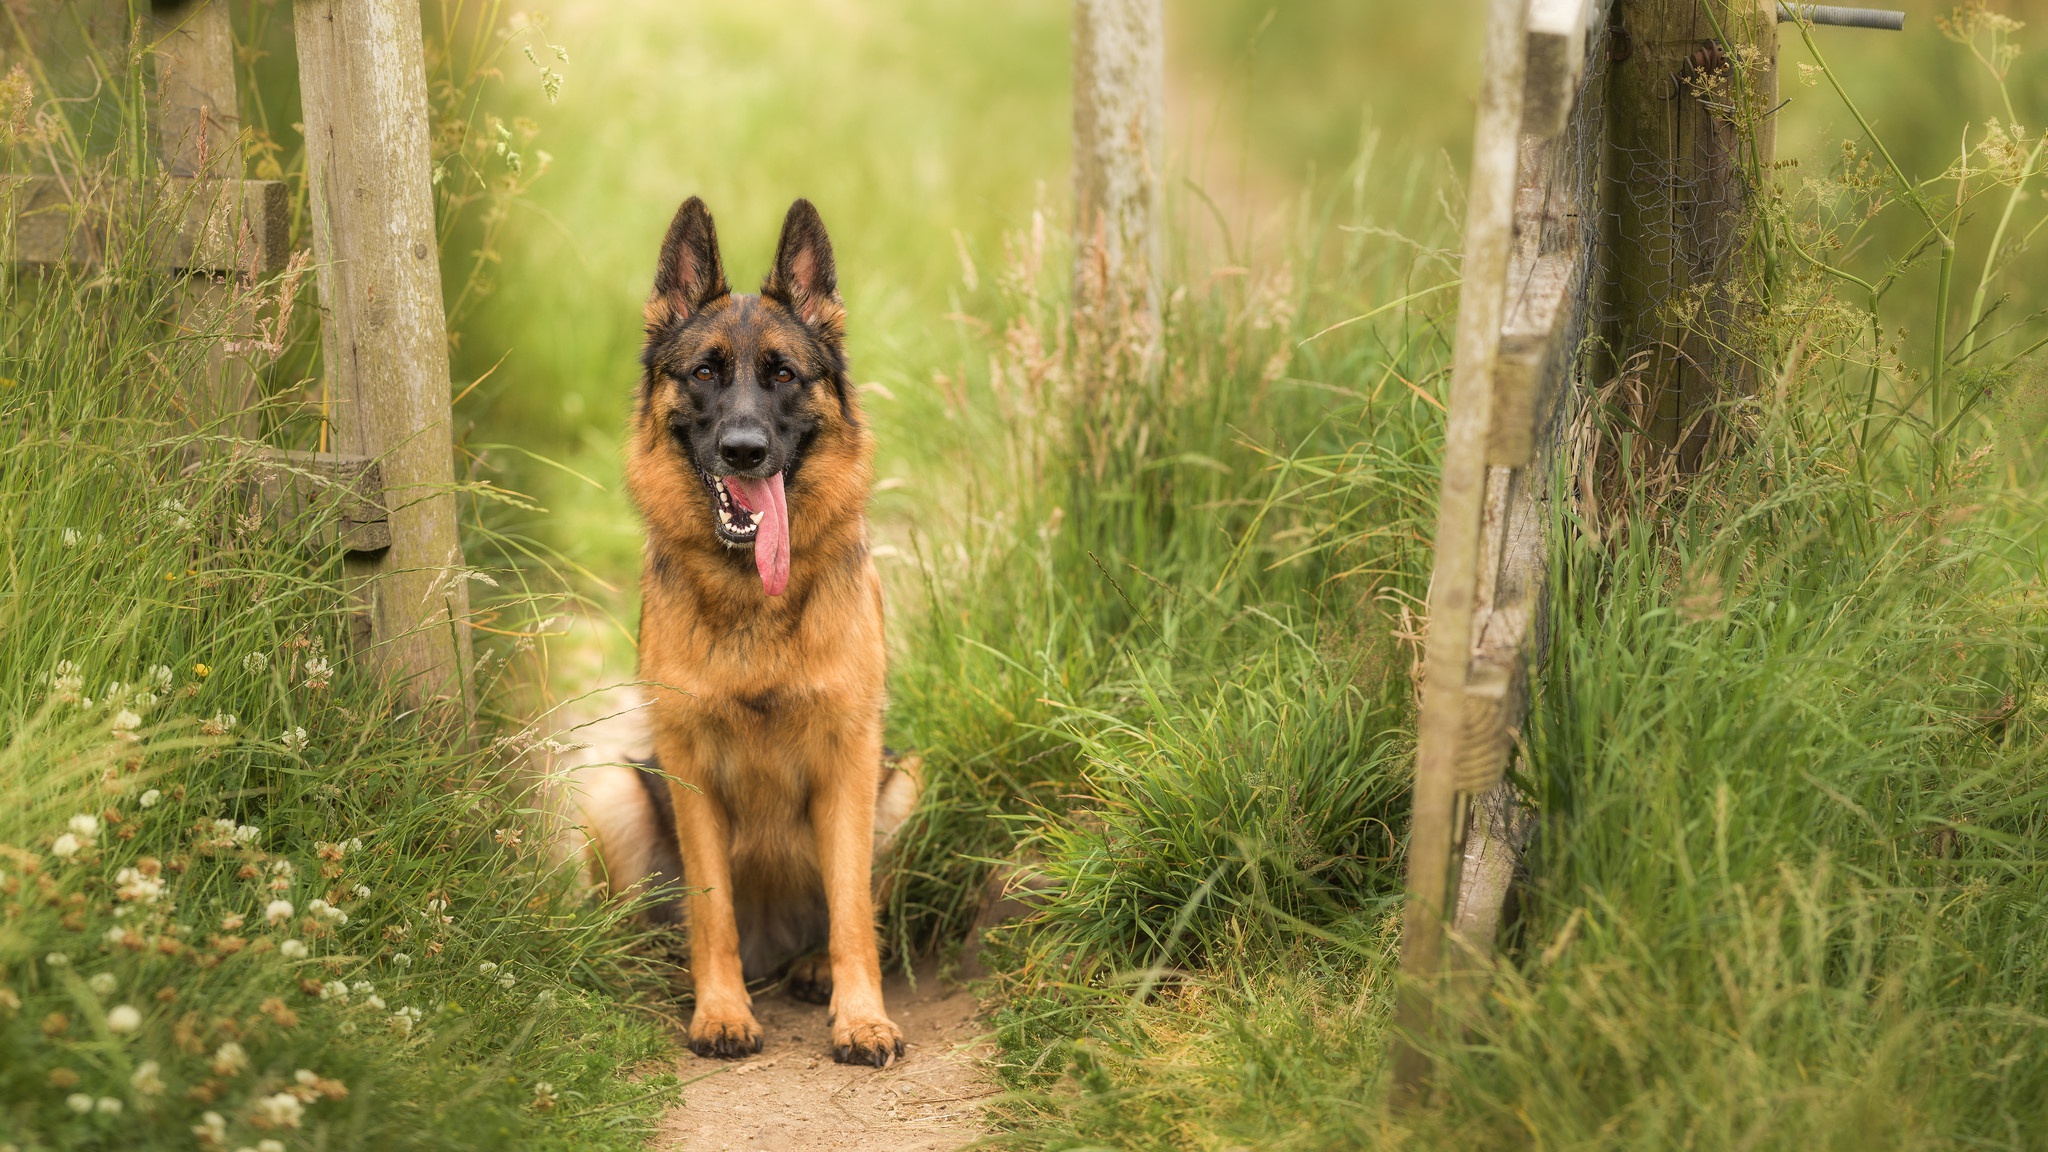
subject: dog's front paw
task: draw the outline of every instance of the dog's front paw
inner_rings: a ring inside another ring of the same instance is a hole
[[[741,1008],[734,1012],[709,1012],[701,1008],[694,1014],[690,1027],[690,1047],[698,1056],[733,1059],[760,1053],[762,1046],[762,1032],[748,1009]]]
[[[904,1048],[901,1030],[885,1016],[859,1020],[845,1019],[835,1021],[833,1028],[834,1057],[838,1062],[885,1067],[903,1055]]]

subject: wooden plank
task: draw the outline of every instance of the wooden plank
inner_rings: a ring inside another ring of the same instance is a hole
[[[1546,423],[1569,368],[1568,359],[1574,350],[1564,347],[1571,305],[1583,287],[1581,254],[1573,249],[1515,260],[1508,275],[1512,300],[1502,331],[1496,382],[1496,411],[1488,448],[1488,462],[1495,466],[1520,467],[1530,462],[1536,431]]]
[[[1438,1005],[1446,972],[1445,917],[1456,901],[1459,760],[1466,724],[1466,692],[1482,546],[1482,509],[1487,481],[1486,449],[1493,418],[1494,372],[1505,305],[1524,97],[1525,0],[1492,0],[1487,27],[1465,237],[1463,273],[1435,544],[1410,839],[1400,991],[1394,1033],[1394,1103],[1416,1105],[1429,1073],[1429,1059],[1415,1040],[1439,1029]]]
[[[1588,27],[1593,7],[1591,0],[1529,0],[1526,34],[1526,64],[1522,132],[1547,139],[1561,133],[1566,126],[1584,70]]]
[[[231,180],[241,175],[240,119],[234,73],[234,46],[226,4],[220,0],[195,0],[187,3],[159,7],[153,15],[157,36],[153,54],[157,73],[159,150],[164,169],[173,175]]]
[[[471,704],[468,593],[456,516],[448,346],[430,173],[429,120],[419,5],[413,0],[295,0],[294,11],[307,149],[311,221],[322,315],[323,397],[331,444],[339,452],[378,459],[384,471],[390,546],[377,554],[352,554],[349,571],[368,612],[370,653],[400,678],[416,703],[441,696]]]
[[[266,449],[260,452],[253,474],[252,495],[265,521],[303,538],[320,549],[372,554],[390,547],[392,540],[381,465],[374,459],[357,455]]]
[[[1482,794],[1472,806],[1472,822],[1461,863],[1459,898],[1452,930],[1460,945],[1474,962],[1473,973],[1480,976],[1496,951],[1505,910],[1535,824],[1533,813],[1523,803],[1511,783],[1504,780]]]
[[[1529,674],[1540,651],[1545,617],[1549,518],[1548,468],[1540,465],[1514,473],[1503,501],[1505,508],[1495,546],[1499,559],[1489,595],[1478,616],[1466,689],[1465,729],[1459,755],[1458,780],[1460,792],[1479,793],[1491,789],[1502,777],[1527,710]]]
[[[254,297],[231,277],[237,271],[252,279],[284,267],[287,230],[286,193],[282,183],[245,187],[233,38],[225,0],[186,0],[152,6],[157,37],[151,57],[157,74],[157,122],[160,159],[170,178],[152,188],[152,202],[142,205],[149,220],[173,222],[169,238],[152,242],[151,259],[158,267],[197,273],[178,291],[173,321],[181,332],[202,332],[227,337],[208,341],[198,377],[186,383],[183,406],[188,427],[205,434],[246,442],[261,437],[260,379],[254,363],[230,351],[231,344],[245,342],[254,329]]]
[[[270,274],[284,268],[288,253],[289,206],[287,185],[279,181],[236,181],[173,176],[157,183],[145,211],[177,220],[149,253],[149,265],[163,271]],[[45,265],[65,263],[93,266],[103,264],[114,221],[128,218],[127,190],[116,187],[94,187],[75,199],[74,189],[55,176],[0,176],[0,211],[5,214],[6,259],[18,263]]]

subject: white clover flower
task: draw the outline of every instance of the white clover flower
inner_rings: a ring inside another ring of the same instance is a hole
[[[61,540],[65,548],[76,548],[83,540],[82,534],[75,528],[67,527],[62,530]]]
[[[423,1016],[422,1011],[416,1007],[403,1007],[396,1010],[391,1017],[391,1027],[402,1035],[409,1035],[415,1026],[419,1023]]]
[[[323,688],[331,678],[332,668],[331,662],[323,656],[315,655],[308,658],[304,665],[307,687]]]
[[[157,693],[146,691],[141,691],[133,694],[129,699],[130,704],[136,709],[145,712],[155,707],[160,702]]]
[[[286,1152],[286,1147],[283,1142],[275,1139],[267,1138],[259,1141],[255,1148],[255,1152]]]
[[[553,1006],[556,1002],[556,995],[553,989],[544,989],[536,996],[535,1000],[536,1004],[543,1006]]]
[[[173,681],[173,672],[167,665],[150,665],[146,672],[145,680],[154,683],[158,691],[168,690],[171,686]]]
[[[235,822],[228,819],[217,818],[212,823],[213,829],[217,835],[225,837],[232,837],[236,827]]]
[[[50,681],[53,697],[62,702],[67,702],[78,698],[83,689],[83,678],[74,662],[67,660],[58,662]]]
[[[280,899],[269,902],[266,906],[264,915],[268,924],[275,926],[289,919],[294,914],[294,907],[290,901]]]
[[[360,838],[352,837],[340,845],[346,853],[352,853],[361,851],[364,846]]]
[[[219,1112],[209,1111],[202,1114],[202,1123],[190,1129],[193,1134],[209,1144],[220,1144],[226,1141],[226,1120]]]
[[[394,954],[391,958],[391,962],[394,966],[402,969],[411,967],[412,961],[412,957],[408,954],[402,952]]]
[[[153,807],[160,802],[162,795],[160,790],[152,788],[142,793],[138,800],[139,807],[146,809]]]
[[[210,736],[223,736],[234,730],[239,722],[238,717],[231,713],[220,712],[202,723],[199,730],[202,734]]]
[[[67,823],[68,830],[85,841],[92,842],[100,832],[100,820],[96,817],[86,813],[72,816]]]
[[[244,657],[242,663],[245,672],[251,675],[257,675],[267,671],[269,664],[268,654],[255,650]]]
[[[101,1097],[94,1103],[94,1110],[98,1113],[105,1115],[117,1115],[123,1110],[123,1104],[121,1100],[111,1097]]]
[[[66,1105],[72,1111],[81,1115],[90,1113],[93,1109],[94,1101],[92,1097],[83,1093],[74,1093],[66,1097]]]
[[[51,848],[52,854],[62,859],[70,859],[81,849],[81,841],[71,833],[65,833],[58,836],[53,842]]]
[[[140,1028],[142,1021],[140,1011],[131,1005],[121,1004],[108,1011],[106,1023],[109,1031],[118,1035],[132,1034]]]
[[[254,1110],[258,1118],[273,1127],[296,1128],[300,1127],[304,1110],[302,1102],[292,1093],[279,1093],[257,1099],[254,1104]]]
[[[487,961],[478,963],[478,969],[480,973],[487,975],[497,970],[498,966],[495,962]]]
[[[288,752],[302,752],[308,745],[308,735],[304,727],[295,727],[283,733],[279,738],[279,742]]]
[[[289,879],[295,875],[297,870],[295,865],[289,860],[280,859],[272,862],[270,869],[272,875]]]
[[[253,843],[260,837],[261,833],[258,827],[250,825],[240,825],[235,828],[232,834],[233,838],[238,842],[245,845]]]
[[[127,930],[118,926],[109,929],[104,937],[106,944],[117,946],[124,944],[128,934]],[[117,913],[126,909],[116,909]]]
[[[126,695],[128,687],[118,680],[110,680],[103,693],[104,701],[110,705],[119,703]]]
[[[303,959],[308,955],[308,947],[301,941],[295,938],[284,941],[279,947],[280,954],[283,958],[292,960]]]
[[[55,968],[67,967],[71,961],[69,955],[63,952],[51,952],[45,956],[44,961],[47,966]]]
[[[357,884],[353,890],[353,894],[360,899],[368,899],[372,894],[371,890],[367,885]]]
[[[218,1076],[231,1077],[239,1074],[248,1067],[248,1056],[246,1051],[238,1042],[228,1041],[219,1046],[212,1058],[211,1067]]]
[[[509,989],[515,986],[517,982],[517,977],[509,971],[500,976],[497,982],[501,988]]]
[[[154,904],[161,896],[165,887],[165,882],[160,876],[150,876],[134,868],[123,868],[116,874],[117,895],[122,900]]]
[[[319,995],[322,1000],[335,1000],[342,1003],[347,1003],[349,996],[348,986],[339,980],[327,982],[323,984]]]
[[[374,984],[368,981],[358,981],[351,985],[351,991],[356,994],[361,995],[374,993],[375,989]]]
[[[113,974],[103,972],[94,975],[87,980],[87,985],[96,995],[104,997],[115,991],[118,986],[117,978]]]
[[[386,1003],[381,996],[371,994],[366,997],[365,1002],[368,1006],[374,1010],[383,1011],[386,1007]]]
[[[154,1060],[145,1060],[136,1067],[130,1078],[131,1084],[140,1095],[148,1096],[159,1095],[165,1090],[165,1084],[160,1075],[160,1064]]]
[[[346,912],[323,899],[316,898],[307,905],[308,913],[320,917],[338,925],[345,925],[349,918]]]
[[[122,709],[115,714],[110,722],[110,728],[117,737],[123,737],[132,738],[134,732],[141,724],[141,718],[136,712],[126,709]]]

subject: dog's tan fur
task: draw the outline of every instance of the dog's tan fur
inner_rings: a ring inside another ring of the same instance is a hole
[[[789,488],[790,574],[785,593],[768,597],[752,565],[716,537],[702,482],[670,432],[670,418],[687,400],[652,355],[628,454],[628,483],[647,526],[639,675],[652,687],[651,718],[657,762],[669,778],[685,880],[696,1004],[689,1031],[698,1052],[731,1056],[759,1050],[761,1036],[745,981],[742,929],[802,916],[821,900],[828,917],[833,1048],[842,1060],[883,1064],[901,1053],[901,1034],[884,1009],[870,879],[884,702],[884,610],[880,581],[868,550],[864,515],[871,485],[873,444],[850,388],[813,385],[806,407],[817,428]],[[707,301],[657,290],[646,312],[651,335],[688,309],[709,339],[777,339],[752,309],[778,309],[835,340],[844,315],[835,291],[806,296],[800,279],[777,299],[719,295]]]

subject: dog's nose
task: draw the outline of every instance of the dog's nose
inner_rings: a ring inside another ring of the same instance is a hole
[[[749,472],[760,467],[767,455],[768,442],[765,431],[755,428],[740,428],[727,431],[721,435],[718,445],[719,456],[724,465],[736,472]]]

